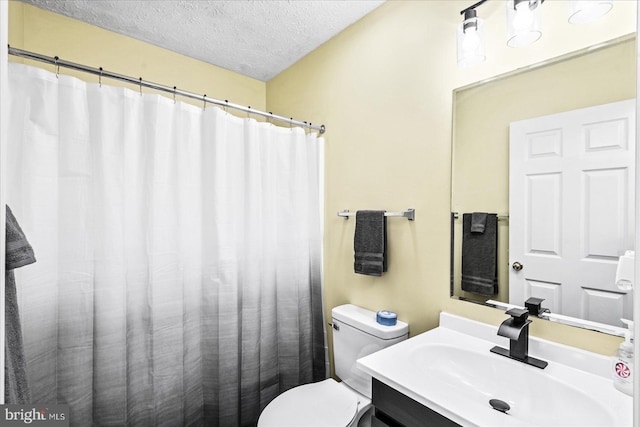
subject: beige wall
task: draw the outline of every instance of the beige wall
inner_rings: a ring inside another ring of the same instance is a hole
[[[325,301],[327,317],[332,306],[350,302],[375,310],[386,308],[397,311],[401,319],[410,323],[413,335],[437,326],[439,312],[443,310],[497,325],[505,316],[497,310],[449,299],[449,233],[451,137],[451,95],[454,88],[611,38],[635,31],[635,2],[619,1],[605,20],[583,27],[569,26],[564,18],[562,1],[545,1],[545,33],[540,41],[527,49],[508,49],[504,42],[504,13],[501,2],[488,2],[479,9],[479,15],[487,18],[487,62],[469,70],[458,70],[455,61],[455,28],[460,22],[459,11],[469,5],[470,1],[390,1],[266,84],[165,50],[20,3],[10,2],[10,45],[130,75],[235,102],[326,125]],[[389,219],[389,272],[379,279],[353,274],[353,221],[336,217],[337,210],[378,209],[399,210],[416,207],[416,222],[395,218]],[[618,339],[536,320],[532,332],[536,335],[610,355],[616,350]],[[78,76],[91,81],[92,76]]]
[[[483,301],[489,298],[460,290],[461,272],[462,213],[478,211],[491,212],[506,215],[509,209],[509,123],[550,114],[635,98],[636,84],[636,48],[634,38],[623,42],[542,67],[456,91],[454,102],[454,145],[452,167],[452,211],[461,213],[455,223],[456,239],[454,247],[456,251],[455,285],[456,295]],[[508,276],[510,267],[508,259],[508,221],[502,219],[499,223],[498,266],[499,295],[489,297],[494,300],[508,302]]]
[[[514,49],[506,47],[503,2],[487,2],[477,10],[487,21],[487,61],[475,68],[459,69],[456,64],[455,28],[461,21],[459,11],[470,5],[469,1],[389,1],[267,83],[268,109],[287,115],[310,117],[326,125],[325,300],[325,312],[328,317],[333,306],[349,302],[374,310],[389,309],[396,311],[401,319],[409,323],[413,335],[437,326],[439,313],[443,310],[496,325],[506,317],[501,311],[449,298],[449,270],[452,89],[591,45],[599,41],[612,39],[635,31],[635,2],[618,2],[604,20],[583,26],[572,26],[566,22],[564,1],[548,1],[543,4],[544,32],[542,39],[528,48]],[[391,217],[388,222],[389,248],[389,271],[381,278],[353,274],[353,245],[354,221],[337,217],[336,212],[342,210],[374,209],[401,210],[409,207],[416,208],[416,222]],[[614,354],[619,342],[617,338],[536,320],[532,326],[532,334],[606,354]]]
[[[180,89],[243,105],[248,105],[261,110],[266,109],[266,83],[134,39],[116,34],[91,25],[15,1],[9,1],[9,44],[14,47],[50,56],[57,56],[62,59],[130,76],[140,76],[145,80],[170,86],[176,86]],[[64,74],[70,74],[87,81],[97,82],[98,78],[92,75],[65,70]],[[55,72],[55,66],[31,62],[33,64]],[[104,84],[127,85],[116,80],[104,80]],[[201,105],[196,101],[183,99],[181,100]],[[19,61],[17,57],[10,56],[10,60]]]

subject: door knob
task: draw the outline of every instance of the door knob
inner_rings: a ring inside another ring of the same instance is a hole
[[[512,269],[516,271],[519,271],[523,269],[523,265],[519,262],[517,261],[512,264]]]

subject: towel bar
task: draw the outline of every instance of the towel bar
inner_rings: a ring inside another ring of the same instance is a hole
[[[406,217],[410,221],[415,221],[415,209],[410,208],[405,211],[401,212],[385,212],[385,217]],[[347,220],[351,216],[355,216],[356,212],[351,212],[347,209],[337,213],[337,215],[343,217]]]
[[[507,220],[509,219],[509,215],[497,215],[497,219],[500,220]],[[459,217],[459,216],[458,212],[452,212],[454,215],[454,219],[458,219]]]

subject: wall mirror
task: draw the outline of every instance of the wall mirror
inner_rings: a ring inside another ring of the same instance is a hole
[[[523,306],[526,299],[533,296],[543,299],[542,306],[560,317],[577,318],[608,325],[622,326],[619,317],[632,318],[632,293],[616,286],[615,277],[619,257],[634,247],[634,172],[636,67],[635,38],[634,34],[458,89],[453,92],[451,297],[504,308],[495,302]],[[469,230],[472,226],[477,230],[486,226],[482,240]]]

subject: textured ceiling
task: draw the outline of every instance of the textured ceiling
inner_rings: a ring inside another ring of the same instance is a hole
[[[383,3],[377,0],[267,0],[29,0],[20,0],[26,3],[70,17],[108,30],[138,39],[263,81],[269,80],[344,29]]]

